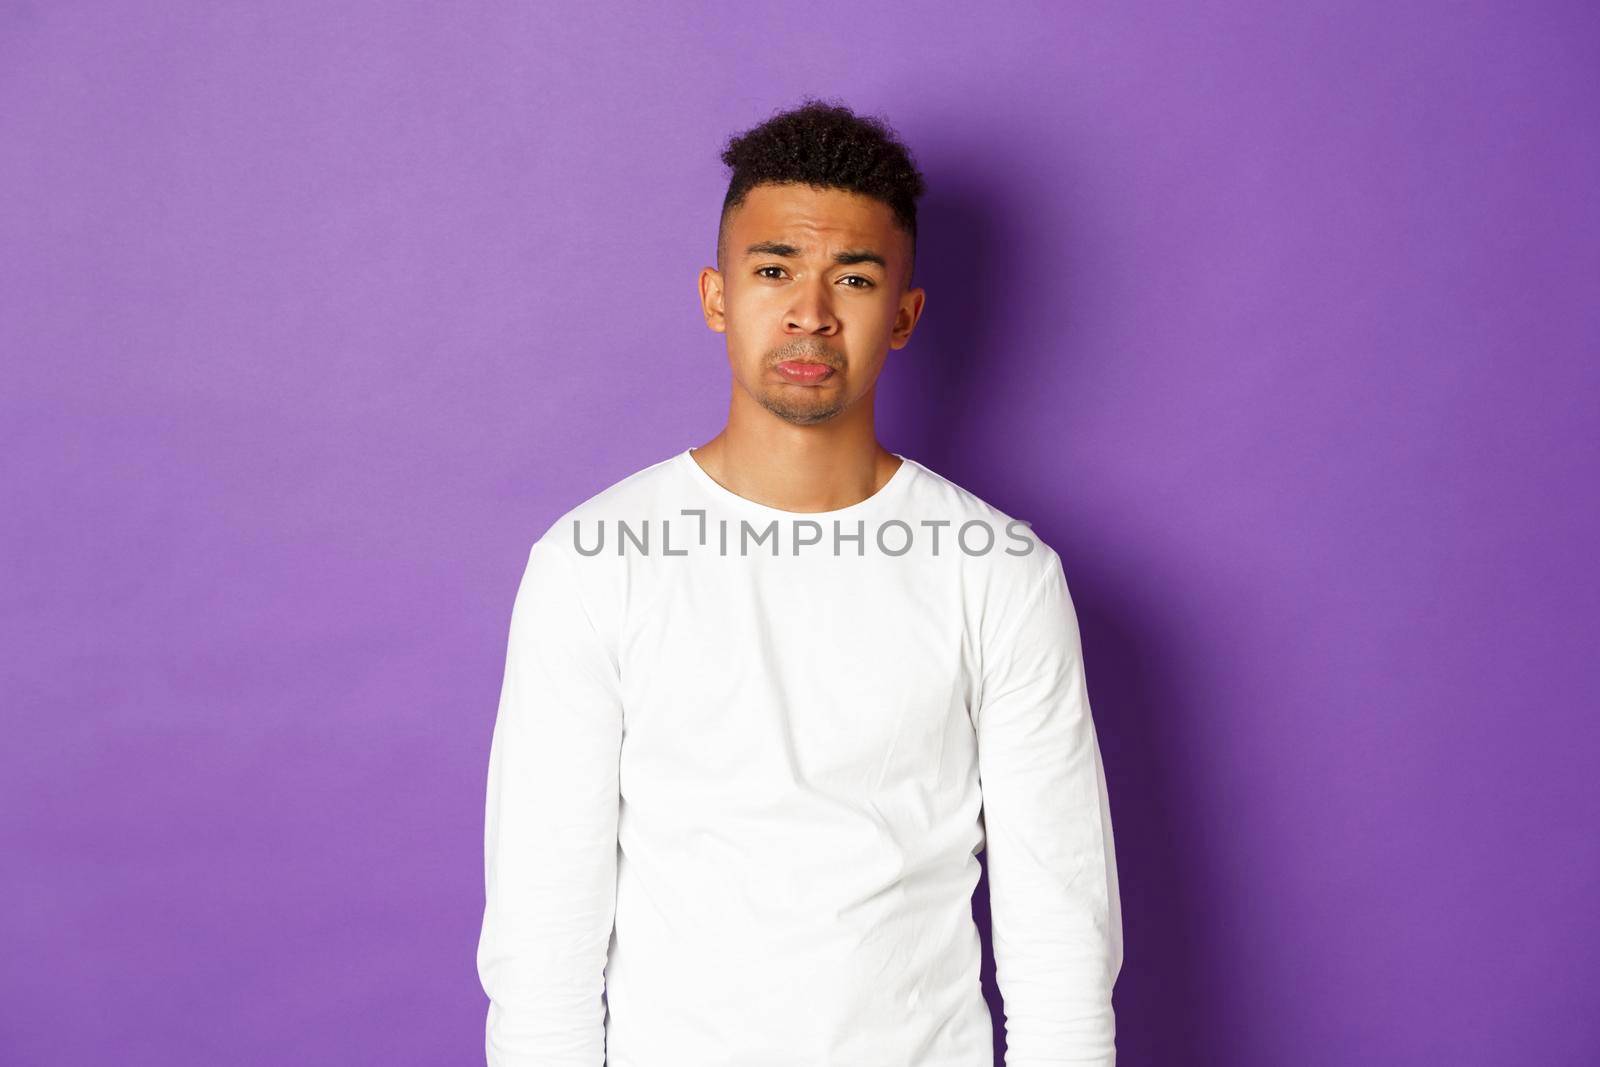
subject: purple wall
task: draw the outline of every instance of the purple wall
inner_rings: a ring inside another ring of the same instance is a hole
[[[1600,804],[1596,793],[1600,507],[1600,10],[1591,4],[1126,4],[693,6],[272,4],[98,5],[32,2],[0,8],[0,262],[4,744],[0,749],[0,1062],[31,1065],[480,1064],[484,1002],[472,964],[481,906],[482,793],[511,601],[530,540],[558,513],[620,477],[717,432],[727,404],[725,348],[699,317],[694,273],[712,257],[724,137],[813,92],[890,117],[930,179],[919,270],[929,309],[881,384],[881,438],[1033,524],[1062,554],[1078,607],[1116,817],[1128,953],[1117,995],[1122,1063],[1134,1065],[1580,1064],[1600,1059]]]

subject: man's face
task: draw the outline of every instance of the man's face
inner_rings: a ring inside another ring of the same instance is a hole
[[[836,189],[820,189],[800,184],[764,184],[753,187],[726,223],[721,270],[704,269],[699,277],[703,307],[709,327],[726,335],[737,404],[748,398],[789,423],[808,426],[832,419],[871,393],[890,349],[904,347],[923,306],[924,290],[904,288],[910,267],[911,238],[896,225],[891,208],[876,199]]]

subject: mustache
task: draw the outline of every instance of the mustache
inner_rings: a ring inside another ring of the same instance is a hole
[[[783,346],[775,351],[770,361],[772,365],[791,360],[809,360],[825,364],[838,370],[845,362],[842,355],[817,342],[800,342]]]

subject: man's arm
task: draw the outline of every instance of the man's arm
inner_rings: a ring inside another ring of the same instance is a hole
[[[1002,621],[992,647],[985,649],[977,727],[994,952],[1005,1017],[1008,1067],[1038,1067],[1067,1064],[1113,1067],[1116,1053],[1112,989],[1122,963],[1122,934],[1114,845],[1104,770],[1088,701],[1077,619],[1058,555],[1041,544],[1050,555],[1048,569],[1015,613]]]
[[[617,855],[618,781],[622,717],[616,669],[579,597],[574,561],[543,540],[533,545],[513,606],[503,682],[489,760],[485,828],[485,908],[477,954],[477,972],[490,1001],[486,1023],[487,1067],[602,1067],[605,1055],[604,972],[614,916]]]

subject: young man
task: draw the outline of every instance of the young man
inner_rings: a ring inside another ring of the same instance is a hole
[[[727,425],[712,439],[633,473],[564,514],[533,544],[513,606],[504,679],[489,761],[486,839],[487,899],[476,965],[490,1001],[485,1037],[489,1067],[993,1067],[993,1023],[979,983],[980,943],[970,904],[986,847],[993,937],[1011,1067],[1115,1063],[1112,991],[1123,957],[1112,825],[1073,608],[1058,555],[1026,527],[914,460],[885,449],[873,433],[874,386],[889,350],[906,346],[925,300],[911,282],[920,173],[886,125],[813,100],[730,141],[722,158],[732,169],[713,268],[700,272],[700,297],[709,328],[725,335],[734,384]]]

